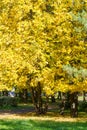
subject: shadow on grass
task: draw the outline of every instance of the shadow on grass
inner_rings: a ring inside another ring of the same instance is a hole
[[[0,107],[0,115],[4,115],[8,113],[9,115],[9,116],[13,114],[13,115],[20,116],[22,117],[20,118],[25,117],[37,116],[36,112],[35,114],[35,109],[32,103],[26,103],[28,104],[24,103],[21,103],[20,105],[19,103],[17,107],[6,107],[4,108]],[[49,103],[49,108],[47,113],[45,114],[47,115],[40,115],[43,116],[46,117],[44,116],[53,117],[63,117],[63,116],[61,116],[59,112],[60,110],[59,111],[58,106],[53,103],[53,104],[50,105]],[[84,118],[82,117],[87,118],[87,113],[85,112],[79,112],[79,118]],[[64,111],[64,118],[65,117],[69,117],[70,115],[70,111],[68,110],[66,111]]]
[[[30,120],[20,120],[16,119],[18,120],[0,120],[0,130],[87,130],[87,122],[62,122],[48,121],[44,121]]]

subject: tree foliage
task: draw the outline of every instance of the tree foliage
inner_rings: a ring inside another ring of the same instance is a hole
[[[15,85],[19,91],[24,88],[28,89],[37,87],[39,82],[41,83],[42,90],[48,95],[55,93],[57,91],[61,91],[65,92],[70,90],[71,92],[76,91],[83,91],[83,90],[87,91],[87,86],[86,88],[87,81],[86,77],[82,82],[80,82],[78,76],[72,77],[71,72],[74,74],[80,73],[79,77],[83,78],[82,75],[87,68],[87,28],[86,20],[87,18],[87,0],[48,0],[2,0],[0,3],[0,90],[6,89],[10,89]],[[73,83],[71,86],[68,81],[72,79]],[[68,69],[63,70],[63,65],[65,65]],[[65,75],[67,71],[68,76]],[[69,65],[72,67],[67,66]]]

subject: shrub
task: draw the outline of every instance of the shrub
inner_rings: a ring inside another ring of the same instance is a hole
[[[87,102],[84,101],[80,103],[79,106],[80,111],[86,111],[87,113]]]
[[[0,106],[3,107],[11,106],[16,107],[18,103],[19,99],[16,97],[3,96],[1,97],[0,98]]]

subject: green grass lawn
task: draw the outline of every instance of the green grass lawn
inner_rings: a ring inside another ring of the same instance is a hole
[[[87,130],[87,113],[85,112],[79,112],[79,116],[76,120],[74,117],[73,121],[70,117],[70,112],[66,111],[65,112],[64,117],[59,115],[57,105],[56,106],[53,104],[49,105],[50,108],[52,107],[52,109],[50,109],[49,110],[47,114],[46,115],[38,116],[37,116],[34,111],[33,113],[32,111],[27,113],[17,114],[17,112],[15,116],[14,114],[12,115],[4,115],[4,113],[1,115],[0,116],[1,118],[0,119],[0,130]],[[18,111],[22,109],[27,109],[31,110],[33,109],[33,105],[31,104],[19,104],[18,107],[14,108],[3,108],[0,110],[4,111],[2,110],[7,110],[8,113],[8,110],[18,110]],[[3,117],[1,117],[3,115],[5,116]],[[17,117],[18,115],[18,119]],[[68,122],[67,120],[68,118]]]
[[[0,122],[0,130],[87,130],[87,122],[62,122],[48,121],[33,120],[25,119],[21,120],[17,119],[11,120],[13,119],[1,119]]]

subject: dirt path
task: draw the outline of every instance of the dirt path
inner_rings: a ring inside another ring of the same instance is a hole
[[[84,119],[83,117],[77,118],[72,118],[69,116],[64,115],[66,116],[60,116],[60,115],[56,113],[56,115],[52,113],[54,115],[49,114],[51,113],[49,111],[47,115],[46,115],[37,116],[35,113],[35,111],[33,107],[24,107],[20,108],[22,107],[11,110],[0,110],[0,119],[15,119],[13,120],[17,119],[21,119],[20,120],[24,119],[39,120],[47,120],[56,121],[60,122],[58,121],[69,122],[83,121],[87,121],[87,115]],[[50,110],[53,108],[49,108]]]
[[[9,110],[0,110],[0,115],[2,115],[6,113],[11,114],[22,114],[32,112],[36,111],[33,109],[35,108],[23,108],[19,109]]]

